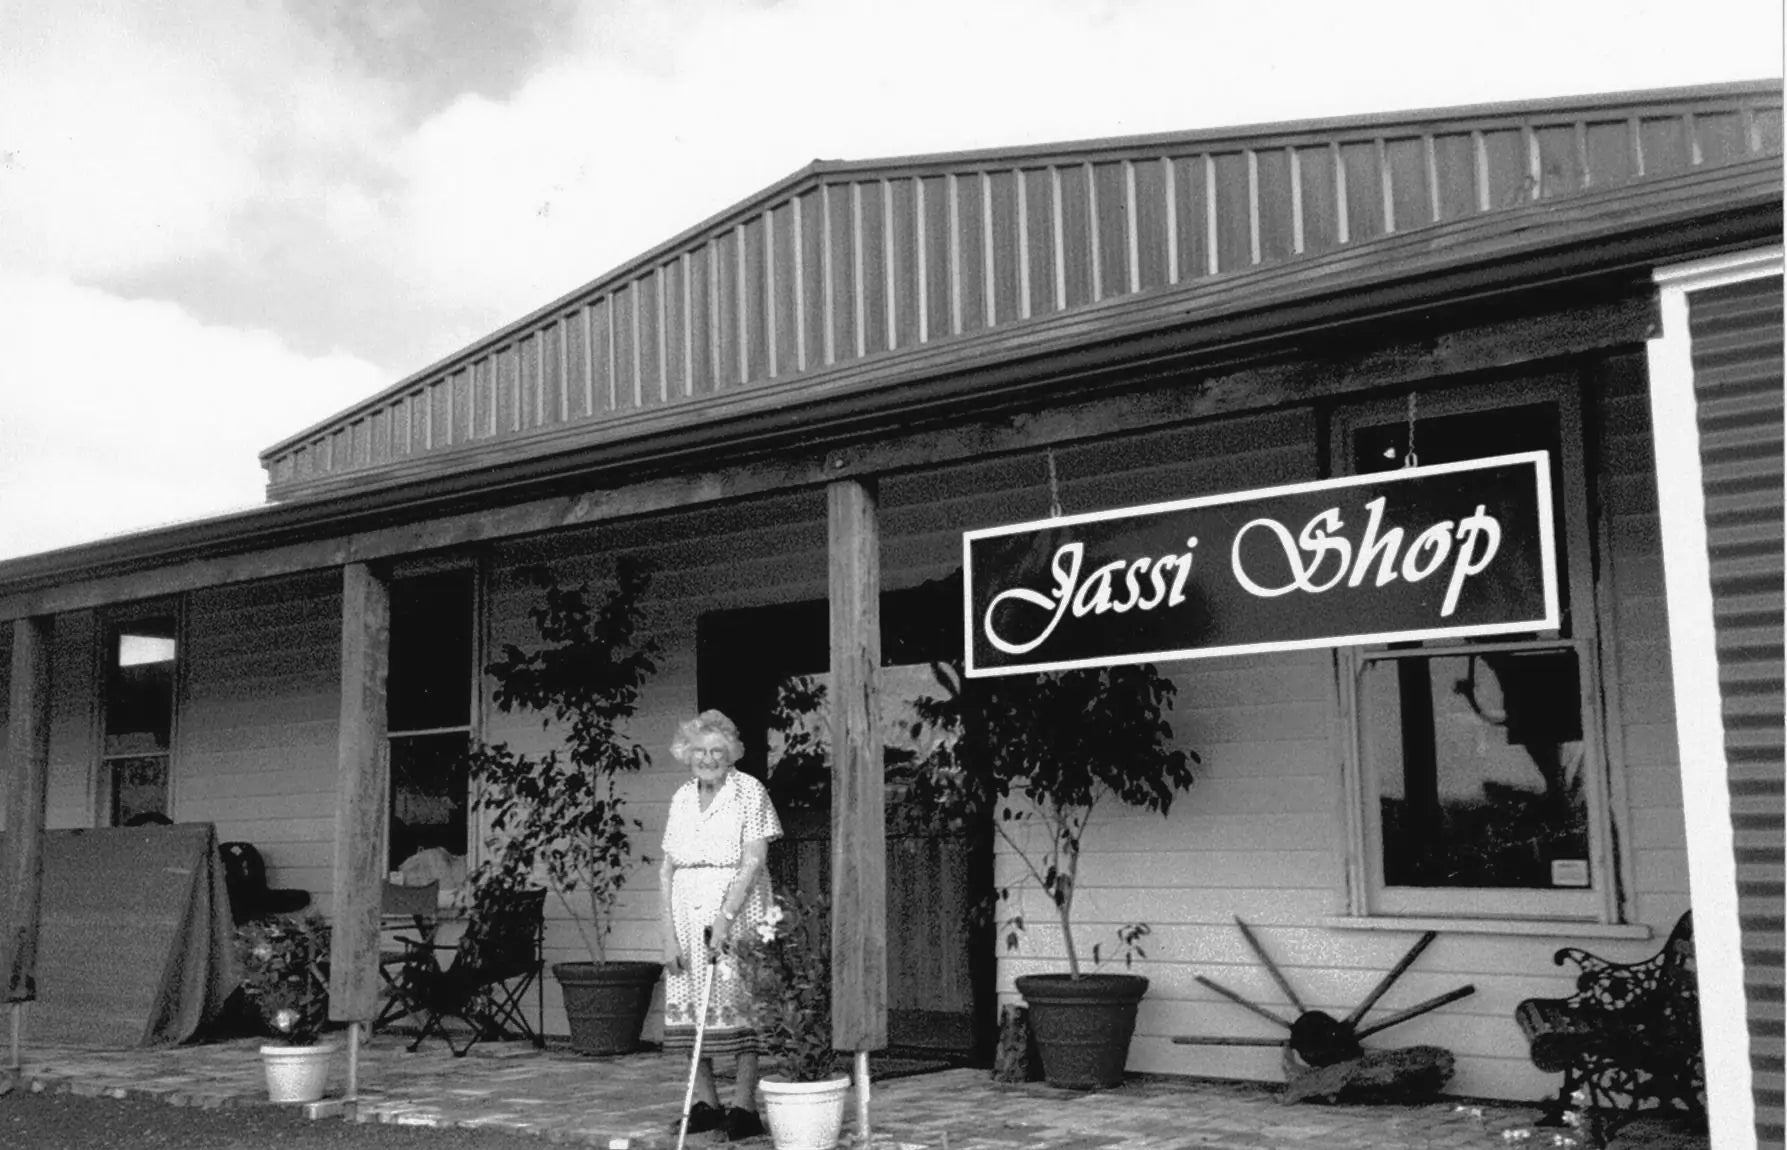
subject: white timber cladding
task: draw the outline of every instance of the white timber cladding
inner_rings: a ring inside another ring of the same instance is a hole
[[[181,654],[185,688],[178,703],[180,742],[173,768],[176,820],[214,822],[219,841],[243,840],[254,844],[267,862],[270,886],[310,890],[313,906],[327,914],[331,900],[340,653],[340,578],[336,571],[321,572],[197,591],[187,597],[186,642]]]
[[[1344,1015],[1417,938],[1417,930],[1343,930],[1331,923],[1346,912],[1342,774],[1333,655],[1318,651],[1165,665],[1180,690],[1172,719],[1180,743],[1203,756],[1197,783],[1168,817],[1108,811],[1091,833],[1080,886],[1081,950],[1111,942],[1118,924],[1148,921],[1144,972],[1152,981],[1131,1051],[1131,1070],[1278,1080],[1275,1050],[1172,1045],[1174,1034],[1270,1035],[1268,1025],[1194,982],[1202,973],[1283,1014],[1292,1012],[1234,928],[1235,915],[1249,921],[1310,1007]],[[1633,917],[1656,933],[1646,940],[1445,931],[1377,1007],[1374,1017],[1471,982],[1476,994],[1386,1033],[1383,1042],[1441,1044],[1458,1055],[1457,1094],[1537,1098],[1557,1084],[1531,1067],[1511,1017],[1520,998],[1568,992],[1570,976],[1550,963],[1553,950],[1572,941],[1622,961],[1646,956],[1688,900],[1648,419],[1641,358],[1613,360],[1585,387],[1584,420],[1592,425],[1591,496],[1604,543],[1597,579],[1610,712],[1606,732]],[[221,837],[253,840],[269,858],[275,885],[310,888],[326,906],[333,830],[340,610],[335,571],[192,592],[186,599],[188,676],[182,701],[176,819],[213,819]],[[686,775],[666,751],[676,725],[696,709],[696,622],[705,611],[823,599],[827,585],[823,491],[813,490],[543,535],[492,546],[483,562],[486,650],[530,642],[528,566],[542,564],[567,583],[591,577],[616,555],[636,555],[656,567],[645,618],[663,653],[631,729],[652,754],[652,768],[628,788],[643,851],[655,856],[669,797]],[[1297,408],[1056,448],[1060,503],[1070,513],[1317,478],[1320,421],[1313,409]],[[961,530],[1045,515],[1050,501],[1046,455],[1038,452],[881,479],[883,586],[892,591],[948,574],[958,561]],[[56,697],[50,785],[50,826],[92,825],[95,624],[90,612],[56,618]],[[641,866],[621,897],[609,957],[657,958],[657,870]],[[999,954],[998,989],[1009,1000],[1015,975],[1058,967],[1062,949],[1034,890],[1025,903],[1031,927],[1019,952]],[[551,736],[532,717],[499,714],[485,699],[485,736],[536,750]],[[582,946],[562,908],[549,905],[548,961],[576,959]],[[566,1032],[555,983],[546,980],[547,1030]]]
[[[55,617],[51,646],[51,679],[52,685],[50,758],[46,791],[45,825],[47,829],[94,826],[98,815],[98,766],[100,709],[98,699],[100,631],[95,611],[77,611]]]
[[[13,625],[0,626],[0,747],[7,746],[11,700],[11,669]],[[9,763],[4,770],[0,770],[0,826],[4,826],[10,801],[12,771]]]
[[[1631,846],[1621,857],[1630,920],[1652,926],[1661,938],[1690,903],[1662,558],[1658,538],[1658,510],[1650,414],[1643,359],[1635,355],[1613,362],[1599,385],[1598,412],[1585,411],[1585,419],[1597,420],[1601,461],[1600,508],[1606,557],[1597,571],[1603,654],[1603,679],[1609,695],[1607,750],[1616,797],[1623,786],[1627,823],[1622,836]]]

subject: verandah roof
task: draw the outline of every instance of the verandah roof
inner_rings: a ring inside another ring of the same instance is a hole
[[[773,406],[798,404],[811,382],[842,378],[871,363],[888,382],[952,356],[967,362],[991,345],[1087,320],[1122,322],[1118,301],[1180,300],[1180,323],[1233,302],[1224,285],[1297,284],[1308,277],[1259,278],[1263,269],[1306,269],[1342,291],[1409,253],[1392,239],[1450,227],[1452,244],[1493,241],[1498,232],[1468,225],[1781,153],[1781,88],[1762,83],[1644,92],[865,162],[818,162],[511,325],[263,453],[273,500],[345,493],[656,433],[665,423],[707,420],[717,401],[744,391]]]

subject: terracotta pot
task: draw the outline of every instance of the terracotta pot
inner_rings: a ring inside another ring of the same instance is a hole
[[[1076,979],[1064,974],[1018,976],[1016,986],[1028,1004],[1030,1024],[1043,1065],[1044,1079],[1049,1085],[1072,1089],[1092,1089],[1121,1085],[1139,1003],[1150,984],[1145,977],[1120,974],[1088,974]]]
[[[638,1048],[646,1017],[650,1009],[654,988],[663,967],[655,962],[615,961],[602,963],[576,962],[554,964],[552,970],[561,987],[573,1050],[583,1054],[610,1055],[630,1053]]]
[[[839,1140],[850,1082],[847,1076],[838,1076],[819,1082],[789,1082],[771,1077],[760,1080],[759,1089],[762,1098],[765,1118],[776,1150],[832,1150]]]
[[[320,1100],[324,1095],[337,1044],[328,1042],[310,1045],[268,1044],[260,1047],[270,1101],[277,1103],[300,1103]]]

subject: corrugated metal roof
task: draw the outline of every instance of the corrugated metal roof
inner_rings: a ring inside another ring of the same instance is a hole
[[[1261,268],[1320,263],[1334,252],[1396,250],[1389,238],[1780,153],[1781,87],[1760,82],[875,161],[816,163],[477,343],[262,453],[273,499],[333,493],[404,474],[452,472],[563,445],[582,429],[618,431],[634,417],[739,392],[780,390],[873,360],[898,361],[1138,297],[1189,294],[1211,301]]]

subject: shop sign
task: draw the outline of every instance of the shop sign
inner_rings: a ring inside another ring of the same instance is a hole
[[[1318,647],[1553,630],[1560,626],[1549,454],[1537,451],[1134,507],[968,531],[963,535],[966,673],[977,676]]]

